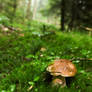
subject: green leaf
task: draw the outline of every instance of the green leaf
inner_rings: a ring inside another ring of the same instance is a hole
[[[10,88],[11,88],[11,92],[14,92],[16,85],[11,85]]]
[[[27,55],[26,58],[34,58],[34,56],[32,55]]]
[[[34,78],[35,83],[36,82],[41,78],[38,76]]]
[[[28,84],[33,86],[34,84],[34,82],[28,82]]]

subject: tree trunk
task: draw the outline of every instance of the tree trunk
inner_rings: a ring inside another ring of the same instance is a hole
[[[16,13],[17,5],[17,0],[14,0],[13,5],[13,9],[11,21],[12,23],[15,17],[16,17]]]
[[[69,25],[69,29],[72,30],[74,26],[75,14],[75,7],[74,0],[72,0],[71,12],[70,10],[71,14],[71,18],[69,19],[71,19]]]
[[[71,19],[69,24],[69,28],[71,31],[74,27],[75,29],[77,25],[76,26],[77,20],[77,7],[78,9],[77,4],[77,0],[72,0],[71,12],[70,10],[71,14]]]
[[[37,18],[36,17],[37,7],[37,0],[34,0],[33,12],[33,19]]]
[[[64,27],[65,21],[65,0],[62,0],[61,3],[61,30],[64,31],[65,29],[65,25]]]
[[[2,2],[0,2],[0,11],[1,13],[3,9]]]
[[[27,19],[30,19],[31,17],[31,0],[28,0],[27,11],[27,16],[26,14]]]

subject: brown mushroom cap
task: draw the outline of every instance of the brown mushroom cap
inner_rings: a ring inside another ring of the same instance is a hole
[[[40,49],[41,52],[45,52],[46,50],[47,49],[43,47]]]
[[[75,75],[77,71],[77,70],[74,64],[69,60],[64,59],[60,59],[60,60],[53,61],[55,62],[47,67],[47,71],[51,73],[51,75],[55,76],[59,76],[60,75],[64,77],[70,77],[75,76]]]

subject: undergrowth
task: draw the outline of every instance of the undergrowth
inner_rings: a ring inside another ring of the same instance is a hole
[[[87,61],[74,60],[73,62],[74,62],[76,66],[78,71],[73,82],[72,82],[70,87],[60,88],[52,88],[50,84],[48,84],[44,81],[45,75],[46,67],[51,63],[57,58],[63,58],[67,59],[78,58],[91,58],[92,56],[92,38],[87,35],[82,35],[78,33],[64,33],[60,32],[51,26],[52,27],[47,27],[47,28],[43,33],[43,24],[33,23],[33,24],[28,23],[26,28],[23,28],[21,24],[18,24],[21,26],[19,26],[16,23],[11,25],[15,25],[15,27],[19,27],[24,31],[21,32],[25,35],[23,37],[18,35],[18,33],[12,33],[9,35],[4,35],[1,31],[0,36],[0,92],[45,92],[91,92],[92,90],[92,61],[87,60]],[[47,50],[43,52],[39,49],[44,48]],[[33,87],[31,90],[27,90],[32,86]],[[29,28],[27,29],[28,26],[30,26],[30,30]],[[54,32],[52,30],[53,28]]]

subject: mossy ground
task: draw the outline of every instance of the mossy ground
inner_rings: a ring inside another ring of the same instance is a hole
[[[23,37],[19,36],[17,32],[11,34],[7,36],[8,35],[4,35],[1,31],[0,40],[0,92],[28,92],[28,89],[30,86],[34,86],[33,87],[29,92],[92,92],[92,61],[86,60],[88,61],[84,61],[76,60],[72,62],[76,65],[78,72],[74,79],[69,88],[68,87],[62,88],[51,88],[51,85],[44,81],[46,68],[54,59],[59,58],[69,59],[76,58],[92,58],[92,37],[90,37],[86,34],[81,34],[78,32],[63,33],[59,31],[53,26],[48,26],[45,32],[43,30],[42,24],[34,23],[35,22],[32,23],[31,24],[29,23],[25,24],[25,26],[17,23],[13,24],[14,27],[18,27],[22,29],[25,36]],[[42,47],[47,49],[45,50],[47,51],[41,52],[40,50]]]

